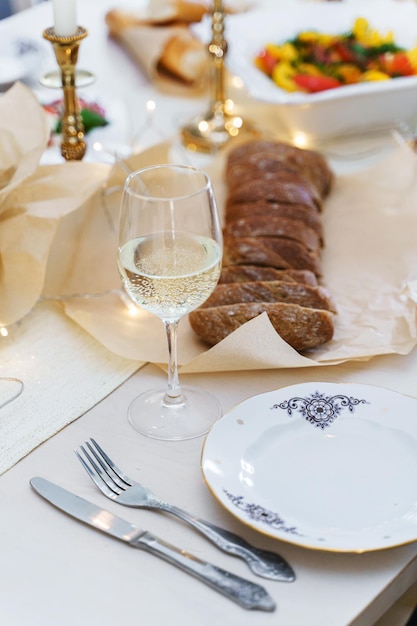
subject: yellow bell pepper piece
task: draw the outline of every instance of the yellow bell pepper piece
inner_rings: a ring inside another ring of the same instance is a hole
[[[330,34],[325,33],[321,33],[314,31],[303,31],[296,36],[298,40],[303,43],[318,43],[325,46],[329,45],[335,40],[335,36]]]
[[[296,91],[298,88],[296,84],[291,78],[297,73],[295,69],[289,62],[283,61],[275,66],[272,73],[272,78],[275,83],[280,87],[284,89],[289,92]]]
[[[338,75],[342,78],[343,82],[347,84],[354,84],[360,81],[362,76],[362,71],[358,67],[353,64],[347,64],[340,65],[337,70]]]
[[[319,68],[315,65],[310,63],[298,63],[297,66],[297,73],[300,73],[309,75],[318,76],[322,74],[322,73]]]
[[[294,45],[289,42],[285,42],[281,47],[281,52],[282,56],[281,58],[286,61],[293,61],[297,59],[298,58],[298,54],[297,50]]]
[[[314,43],[318,41],[319,34],[315,31],[302,31],[304,32],[300,32],[297,36],[299,40],[299,41],[309,43]]]
[[[417,47],[414,48],[406,52],[406,55],[410,62],[415,73],[416,72],[417,74]]]
[[[268,43],[267,45],[266,43],[265,49],[268,53],[278,60],[281,60],[282,56],[282,47],[283,46],[272,43]]]
[[[368,20],[363,17],[358,17],[355,21],[353,26],[352,31],[354,35],[359,42],[363,42],[367,36],[369,25]]]
[[[387,74],[381,71],[375,70],[371,70],[364,72],[361,77],[361,82],[376,81],[389,80],[390,76]]]
[[[352,31],[361,45],[376,47],[386,43],[392,43],[394,40],[394,35],[392,31],[389,31],[384,35],[375,29],[371,29],[367,20],[363,17],[360,17],[355,20]]]

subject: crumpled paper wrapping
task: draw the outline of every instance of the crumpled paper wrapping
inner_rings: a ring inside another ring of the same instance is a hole
[[[150,2],[144,11],[139,10],[135,11],[118,8],[110,10],[106,15],[106,21],[110,34],[126,51],[152,84],[159,90],[179,95],[196,96],[200,95],[208,88],[208,75],[210,64],[210,56],[206,46],[190,31],[189,24],[200,20],[207,11],[204,3],[175,0],[155,0]],[[173,40],[177,42],[173,51],[170,46]]]
[[[25,87],[20,83],[16,83],[0,100],[0,135],[1,139],[0,150],[0,214],[5,210],[1,203],[16,187],[36,170],[42,153],[45,149],[49,136],[49,129],[46,118],[35,96]]]
[[[229,370],[307,367],[340,363],[349,360],[365,360],[377,355],[393,353],[406,354],[414,348],[417,342],[416,316],[417,306],[417,248],[415,241],[417,230],[417,162],[415,154],[400,144],[383,162],[361,173],[337,177],[334,188],[325,205],[323,217],[326,245],[323,255],[324,282],[333,295],[338,309],[333,340],[307,355],[300,355],[281,339],[272,327],[266,314],[253,319],[217,345],[209,349],[196,338],[186,318],[180,321],[179,340],[179,357],[183,372],[225,371]],[[160,364],[166,363],[167,348],[162,322],[148,313],[129,307],[119,293],[107,294],[100,304],[86,300],[71,301],[66,304],[66,313],[112,350],[131,359],[147,360]],[[223,177],[225,155],[217,157],[207,169],[211,176],[218,201],[221,206],[226,195]],[[170,158],[169,144],[156,146],[148,155],[152,162],[168,162]],[[120,183],[121,172],[114,171],[110,181],[110,185]],[[130,162],[131,169],[140,163]]]
[[[333,191],[326,201],[323,216],[326,244],[323,256],[324,284],[330,289],[338,308],[334,340],[307,355],[300,355],[281,339],[264,314],[247,323],[210,350],[196,337],[185,318],[180,323],[179,356],[183,372],[194,372],[305,367],[340,363],[351,359],[368,359],[376,355],[393,353],[406,354],[416,346],[417,270],[417,162],[415,154],[400,144],[385,160],[364,172],[337,177]],[[41,297],[62,299],[64,312],[111,351],[126,358],[165,365],[167,358],[166,340],[162,321],[134,307],[123,293],[116,268],[117,193],[104,199],[103,186],[120,190],[127,172],[151,164],[169,162],[173,157],[172,147],[168,141],[131,158],[123,168],[117,166],[109,173],[109,166],[78,162],[36,167],[35,158],[26,172],[34,172],[10,184],[0,205],[0,323],[8,324],[23,317]],[[20,124],[12,125],[5,120],[4,112],[27,106],[33,97],[19,86],[18,91],[7,93],[0,101],[0,119],[18,139],[28,121],[20,116]],[[211,176],[220,208],[225,197],[224,154],[216,157],[207,169]],[[45,140],[44,128],[38,117],[39,151]],[[21,171],[21,161],[27,163],[28,154],[23,151],[15,163],[15,171]],[[0,151],[0,172],[6,167]]]
[[[0,325],[8,325],[21,319],[33,308],[44,290],[60,294],[72,289],[73,276],[78,289],[89,291],[93,283],[95,288],[118,283],[117,271],[109,269],[114,265],[106,258],[99,260],[105,280],[94,278],[93,260],[95,252],[91,248],[91,241],[84,242],[88,233],[93,234],[102,187],[108,175],[109,166],[74,162],[53,166],[39,167],[39,160],[46,147],[49,136],[49,127],[42,107],[29,89],[17,82],[0,100],[0,171],[3,183],[0,193]],[[109,231],[101,228],[102,245],[109,245]],[[82,270],[77,264],[82,257]],[[3,132],[2,125],[8,130]],[[110,276],[103,273],[110,272]]]

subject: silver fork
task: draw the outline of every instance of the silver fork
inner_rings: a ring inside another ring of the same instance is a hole
[[[223,551],[245,560],[252,571],[259,576],[269,579],[290,582],[295,580],[295,573],[289,564],[278,554],[257,548],[251,545],[242,538],[235,534],[196,517],[177,507],[159,499],[147,488],[131,479],[121,470],[117,467],[95,440],[92,438],[86,442],[86,448],[82,444],[79,450],[75,450],[75,454],[90,477],[103,494],[113,500],[126,506],[149,509],[167,512],[179,518],[192,526]]]

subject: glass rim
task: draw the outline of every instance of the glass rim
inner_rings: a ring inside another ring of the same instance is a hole
[[[131,172],[126,179],[123,188],[124,193],[126,193],[137,198],[149,201],[166,201],[179,200],[192,197],[206,191],[210,191],[212,188],[211,177],[204,171],[191,165],[162,163],[143,167]],[[200,175],[205,181],[199,189],[181,195],[165,196],[152,196],[142,193],[131,188],[130,184],[133,179],[140,176],[143,173],[165,168],[168,169],[184,171]]]

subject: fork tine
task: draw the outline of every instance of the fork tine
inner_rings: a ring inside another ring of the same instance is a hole
[[[117,493],[121,492],[127,488],[127,486],[114,472],[107,464],[103,458],[96,452],[88,440],[87,440],[86,445],[91,453],[94,457],[98,463],[98,466],[88,452],[81,446],[83,449],[84,454],[88,457],[89,461],[91,462],[103,481],[112,489]]]
[[[133,485],[133,481],[119,468],[118,468],[97,442],[91,437],[90,440],[100,455],[101,459],[99,458],[94,450],[87,441],[87,444],[92,452],[96,458],[100,463],[105,471],[108,469],[103,465],[103,460],[107,465],[119,479],[123,481],[124,485],[118,483],[121,488],[126,488],[125,485],[131,486]]]
[[[74,452],[91,479],[102,492],[108,497],[112,498],[120,492],[117,491],[117,487],[115,484],[113,490],[111,485],[107,482],[109,479],[106,480],[103,472],[97,465],[82,445],[80,448],[88,460],[91,465],[87,463],[78,450],[74,450]]]

